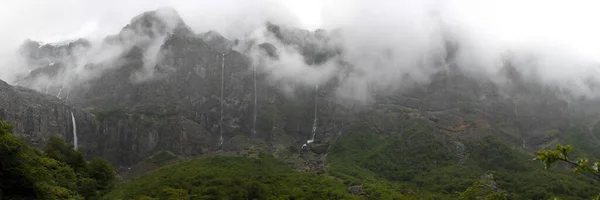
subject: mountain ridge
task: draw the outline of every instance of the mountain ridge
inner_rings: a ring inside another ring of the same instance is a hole
[[[439,158],[448,163],[487,162],[488,158],[470,150],[485,146],[486,137],[498,138],[509,149],[518,153],[529,152],[550,147],[558,143],[579,143],[589,152],[599,149],[581,138],[594,139],[588,124],[599,116],[597,109],[587,107],[598,102],[562,98],[556,89],[526,78],[507,61],[503,71],[507,84],[501,85],[493,80],[475,76],[459,67],[453,60],[461,45],[446,45],[446,53],[434,57],[440,64],[427,82],[420,82],[407,73],[400,88],[379,87],[367,82],[365,87],[372,99],[366,103],[356,100],[345,101],[339,97],[343,85],[363,70],[343,59],[344,50],[333,41],[336,33],[319,30],[313,32],[266,23],[261,36],[230,40],[213,31],[195,34],[176,13],[168,11],[147,11],[136,17],[118,33],[104,40],[99,52],[111,52],[109,59],[80,64],[70,60],[95,60],[67,53],[55,55],[47,52],[73,48],[77,45],[37,47],[30,41],[23,45],[30,62],[41,64],[14,87],[0,81],[0,97],[7,100],[0,103],[0,119],[15,125],[14,134],[38,147],[51,135],[59,136],[72,143],[71,111],[76,119],[79,147],[89,156],[102,156],[125,172],[128,168],[158,152],[168,151],[184,157],[221,152],[248,154],[255,152],[269,153],[299,171],[326,173],[332,168],[342,175],[346,172],[339,162],[356,163],[360,169],[374,171],[379,167],[368,162],[381,163],[382,171],[375,174],[397,181],[419,179],[412,175],[387,176],[389,171],[402,170],[399,166],[411,167],[403,159],[392,155],[401,149],[423,155],[433,152],[427,159]],[[298,80],[281,80],[262,68],[277,70],[285,67],[289,52],[298,52],[300,62],[313,69],[322,69],[333,63],[338,64],[332,71],[332,78],[312,84]],[[351,151],[344,147],[358,148],[362,151],[382,152],[348,161],[339,156]],[[407,155],[406,159],[424,166],[417,172],[428,174],[429,170],[442,168],[441,164],[423,163]],[[345,137],[367,142],[362,146],[349,141]],[[397,165],[389,165],[382,160],[398,160]],[[170,20],[162,20],[160,12],[166,12]],[[398,144],[415,145],[413,150]],[[481,163],[481,172],[490,167]],[[89,74],[77,73],[83,70],[91,70]],[[373,145],[372,141],[380,142],[383,146]],[[278,64],[268,68],[263,65]]]

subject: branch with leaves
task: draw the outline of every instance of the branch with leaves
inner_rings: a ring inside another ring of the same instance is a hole
[[[597,161],[590,165],[589,159],[585,158],[580,158],[575,161],[568,159],[568,153],[572,152],[573,148],[569,145],[564,146],[559,144],[555,149],[551,150],[540,151],[536,152],[537,157],[533,160],[538,160],[544,162],[546,170],[551,167],[557,162],[561,161],[565,162],[575,167],[575,173],[588,173],[600,178],[600,173],[599,169],[600,161]]]

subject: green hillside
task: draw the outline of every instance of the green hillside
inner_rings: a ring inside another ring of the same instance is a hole
[[[569,171],[560,167],[552,170],[545,170],[540,162],[532,160],[533,156],[513,149],[506,145],[499,139],[491,137],[469,140],[463,156],[449,153],[448,147],[435,136],[433,129],[426,124],[417,122],[400,132],[383,136],[370,133],[359,125],[335,142],[327,158],[328,171],[324,174],[318,175],[311,173],[294,171],[287,165],[268,154],[261,154],[257,159],[239,156],[214,156],[179,162],[122,184],[107,195],[104,199],[358,199],[548,199],[554,197],[565,199],[590,199],[600,192],[600,185],[598,181],[586,176],[573,174]]]
[[[83,154],[72,147],[59,138],[50,138],[50,141],[42,151],[33,148],[24,143],[11,134],[12,127],[0,120],[0,199],[13,200],[19,200],[40,199],[44,200],[67,199],[98,199],[115,185],[116,174],[112,165],[105,160],[97,158],[90,161],[86,161]]]
[[[257,158],[253,158],[226,156],[217,156],[180,162],[160,169],[152,173],[122,184],[107,195],[104,199],[352,199],[356,198],[346,192],[346,188],[342,182],[332,177],[294,171],[289,167],[271,156],[263,154]]]

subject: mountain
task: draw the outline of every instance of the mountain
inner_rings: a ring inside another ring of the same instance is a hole
[[[37,147],[41,147],[46,144],[51,136],[56,136],[61,137],[71,143],[74,141],[73,130],[75,125],[79,135],[79,145],[86,149],[89,156],[98,156],[103,155],[97,151],[98,145],[97,141],[105,137],[97,134],[100,126],[93,115],[81,109],[72,106],[60,100],[53,96],[40,93],[30,89],[16,86],[11,86],[0,80],[0,95],[3,100],[0,107],[0,119],[10,122],[14,128],[14,132],[17,137],[23,138],[32,145]],[[71,120],[75,118],[75,123]]]
[[[15,125],[14,134],[40,148],[51,136],[59,136],[74,144],[73,131],[76,125],[78,147],[89,156],[102,156],[118,167],[123,174],[157,152],[171,152],[183,157],[194,157],[216,153],[246,155],[266,152],[298,171],[326,174],[345,180],[347,187],[391,184],[405,195],[411,193],[408,188],[428,187],[424,191],[449,195],[467,189],[473,181],[493,171],[502,176],[498,183],[499,187],[520,198],[546,197],[547,193],[580,198],[593,195],[600,187],[594,183],[579,189],[556,190],[552,187],[589,182],[588,177],[578,177],[563,183],[539,186],[535,194],[514,185],[526,181],[554,180],[552,175],[535,169],[528,160],[532,151],[549,148],[559,143],[577,144],[589,158],[597,158],[598,145],[594,129],[599,113],[594,100],[565,98],[565,92],[524,77],[507,60],[501,75],[506,84],[473,75],[457,66],[452,60],[461,47],[449,41],[444,54],[435,58],[446,67],[431,75],[429,83],[408,80],[407,86],[394,90],[370,89],[374,100],[369,103],[346,102],[338,98],[339,89],[357,68],[342,59],[343,49],[335,40],[336,31],[308,31],[267,23],[263,26],[267,40],[248,38],[230,40],[214,31],[198,34],[194,33],[174,10],[163,9],[147,12],[135,17],[116,35],[109,36],[98,45],[82,39],[67,43],[51,45],[26,40],[21,49],[22,54],[35,69],[12,86],[0,81],[0,119]],[[299,53],[304,64],[320,69],[328,63],[340,64],[334,71],[338,75],[319,85],[311,85],[273,78],[268,71],[255,71],[257,65],[276,62],[290,49]],[[520,172],[523,178],[513,178],[510,172]],[[530,179],[532,174],[547,177],[539,180]],[[457,179],[457,186],[452,188],[448,179]],[[411,80],[410,73],[404,78]]]

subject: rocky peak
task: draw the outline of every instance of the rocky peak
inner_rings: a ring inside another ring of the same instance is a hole
[[[230,52],[234,45],[234,41],[229,40],[217,32],[212,30],[205,33],[197,35],[203,40],[214,50],[220,53],[225,53]]]
[[[270,57],[273,59],[277,60],[279,57],[276,47],[270,43],[263,43],[259,45],[259,48]]]
[[[49,43],[45,44],[42,42],[26,39],[19,49],[19,53],[26,58],[29,63],[35,65],[48,65],[52,63],[59,62],[68,59],[72,56],[74,52],[89,48],[91,44],[88,40],[79,38],[81,39],[69,40],[53,43]]]
[[[193,32],[190,27],[187,26],[183,20],[176,11],[170,8],[162,8],[157,10],[145,12],[133,18],[128,25],[123,28],[120,34],[121,36],[128,34],[132,32],[136,35],[140,35],[147,36],[151,38],[162,36],[169,34],[174,34],[182,36],[193,36]]]
[[[29,39],[26,39],[20,47],[19,50],[20,53],[27,53],[33,50],[41,47],[41,46],[40,42]]]
[[[304,56],[305,63],[311,65],[318,65],[323,63],[339,54],[341,52],[341,48],[333,41],[325,30],[321,29],[314,31],[310,31],[301,29],[284,27],[268,22],[265,25],[268,32],[269,32],[278,40],[283,44],[293,46]]]
[[[531,131],[543,132],[548,126],[526,126],[518,124],[552,124],[559,128],[567,121],[553,116],[564,116],[557,102],[533,107],[539,98],[526,101],[518,106],[510,100],[501,98],[493,84],[468,77],[461,73],[436,74],[431,83],[403,93],[392,92],[376,96],[378,110],[366,116],[354,111],[364,109],[338,104],[335,99],[336,80],[316,88],[296,88],[292,97],[288,97],[280,83],[274,83],[264,74],[254,71],[248,57],[231,49],[234,43],[215,31],[195,35],[174,10],[163,9],[144,13],[136,17],[118,34],[111,38],[116,45],[124,44],[128,48],[114,65],[96,78],[81,84],[63,84],[71,79],[55,75],[65,66],[58,63],[32,71],[32,77],[46,74],[48,80],[39,87],[47,95],[24,93],[24,97],[31,97],[28,104],[15,97],[20,90],[0,91],[0,99],[10,99],[0,103],[0,118],[17,124],[17,133],[40,141],[49,134],[59,135],[70,132],[71,108],[62,105],[66,102],[84,108],[95,114],[75,113],[83,147],[98,155],[102,155],[117,165],[128,166],[158,151],[168,151],[189,156],[216,150],[236,151],[253,142],[271,151],[286,151],[287,147],[299,147],[308,140],[315,140],[301,154],[325,156],[330,143],[335,137],[354,128],[347,125],[364,121],[377,134],[403,130],[397,123],[398,119],[420,118],[427,119],[442,132],[461,133],[501,134],[495,126],[510,123],[516,131],[504,136],[516,141]],[[307,64],[318,65],[341,53],[333,40],[335,33],[323,30],[311,31],[290,28],[267,23],[266,28],[274,36],[273,40],[257,44],[262,55],[276,60],[282,51],[281,44],[297,49],[304,57]],[[154,71],[154,78],[144,82],[133,83],[130,78],[138,71],[146,68]],[[450,63],[459,47],[449,39],[440,61]],[[38,42],[26,41],[22,49],[43,49]],[[145,66],[146,55],[159,57],[156,64]],[[148,54],[149,44],[158,45],[158,53]],[[351,64],[344,63],[340,73],[351,70]],[[388,110],[399,115],[387,122]],[[507,68],[506,76],[516,76],[513,68]],[[483,120],[475,131],[471,131],[472,124]],[[90,62],[90,67],[104,67]],[[0,90],[7,86],[0,81]]]

